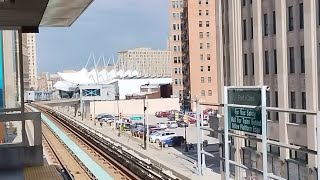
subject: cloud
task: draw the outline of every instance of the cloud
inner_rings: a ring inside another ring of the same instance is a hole
[[[112,55],[116,55],[117,52],[124,49],[128,49],[141,46],[145,46],[160,49],[164,49],[166,45],[166,41],[168,36],[169,24],[169,2],[162,0],[95,0],[94,2],[74,24],[71,28],[41,28],[40,32],[37,36],[38,62],[40,72],[46,71],[53,72],[60,71],[64,69],[69,69],[80,68],[84,66],[90,53],[94,51],[97,55],[104,53],[107,58]]]

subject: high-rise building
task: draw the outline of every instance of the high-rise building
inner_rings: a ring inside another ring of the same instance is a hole
[[[319,89],[318,85],[319,79],[319,66],[318,62],[320,50],[319,30],[320,20],[320,2],[313,0],[218,0],[216,5],[217,9],[218,35],[217,51],[219,62],[219,101],[223,104],[223,86],[249,86],[266,85],[270,87],[269,96],[266,103],[271,106],[286,109],[305,109],[313,111],[319,111]],[[267,134],[270,141],[297,146],[301,149],[309,149],[308,152],[315,151],[317,146],[316,141],[316,116],[291,113],[267,112],[268,126]],[[268,172],[286,179],[317,179],[316,175],[318,170],[315,155],[302,151],[280,147],[269,143],[268,148]],[[236,161],[244,164],[250,168],[262,170],[262,154],[261,143],[251,140],[239,140],[233,145],[236,149],[234,156]],[[236,177],[259,177],[258,173],[248,170],[242,175],[243,171],[236,169]]]
[[[36,47],[36,35],[33,33],[28,33],[27,36],[28,55],[29,63],[29,72],[30,84],[30,88],[31,90],[35,90],[38,88],[37,83],[37,64]]]
[[[30,65],[29,60],[28,47],[27,34],[22,33],[22,47],[23,69],[24,88],[26,90],[30,90],[31,81],[30,76]],[[18,44],[15,45],[18,47]],[[15,37],[18,38],[18,36]],[[18,34],[17,32],[16,34]],[[16,42],[18,42],[17,40]]]
[[[121,70],[127,71],[128,70],[132,71],[136,70],[141,74],[139,75],[148,76],[165,76],[170,77],[171,75],[170,51],[162,50],[154,50],[150,48],[133,48],[135,49],[118,52],[118,69]]]
[[[171,44],[173,71],[174,69],[173,76],[173,89],[174,93],[182,97],[182,103],[183,109],[188,110],[192,109],[193,101],[197,98],[200,102],[217,103],[217,78],[216,47],[215,5],[215,1],[201,0],[196,1],[192,0],[170,0]]]
[[[170,62],[172,67],[172,81],[173,95],[180,98],[180,102],[182,102],[183,94],[183,81],[182,58],[181,37],[181,21],[183,9],[183,0],[177,1],[169,0],[170,4],[170,30],[169,45],[169,49],[171,52],[171,58]]]

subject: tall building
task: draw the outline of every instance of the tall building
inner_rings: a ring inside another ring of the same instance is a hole
[[[170,51],[162,50],[154,50],[150,48],[133,48],[135,49],[118,52],[118,69],[121,70],[127,71],[128,70],[134,71],[134,70],[138,71],[141,75],[148,76],[166,76],[170,77],[171,75]]]
[[[188,110],[194,109],[192,101],[193,101],[197,98],[200,102],[217,103],[217,78],[216,47],[215,5],[214,1],[204,0],[197,0],[199,1],[189,0],[180,1],[172,0],[170,2],[171,41],[171,47],[173,60],[171,61],[173,65],[173,70],[174,86],[173,84],[174,93],[179,95],[183,99],[182,102],[183,109]]]
[[[266,103],[272,106],[287,109],[305,109],[316,112],[319,108],[319,89],[318,85],[319,79],[319,65],[317,61],[320,51],[319,29],[320,21],[320,2],[313,0],[221,0],[216,1],[218,22],[218,36],[217,50],[220,70],[218,76],[220,97],[219,102],[223,103],[222,86],[243,86],[266,85],[270,87],[269,96]],[[267,134],[269,140],[285,144],[295,145],[303,149],[316,150],[316,116],[275,112],[268,112],[268,126]],[[316,179],[317,169],[315,155],[301,151],[280,147],[269,143],[268,148],[268,172],[286,179]],[[262,170],[261,144],[251,140],[244,141],[240,140],[233,145],[236,149],[234,156],[237,162],[242,162],[248,167]],[[236,169],[236,177],[252,176],[259,176],[252,171],[248,170],[243,175],[241,171]]]
[[[28,51],[29,53],[28,46],[27,34],[22,34],[22,44],[23,66],[23,71],[24,85],[24,89],[26,90],[30,90],[31,86],[30,69],[29,56]],[[18,44],[15,45],[18,47]],[[15,37],[18,38],[18,36]],[[18,42],[17,40],[16,42]]]
[[[36,35],[33,33],[28,33],[27,36],[28,55],[29,61],[29,72],[30,84],[30,88],[31,90],[35,90],[38,88],[37,83],[37,64],[36,47]]]
[[[177,1],[169,0],[170,4],[169,8],[170,16],[170,30],[169,45],[169,49],[171,52],[171,58],[170,62],[172,67],[172,76],[173,82],[172,80],[173,95],[180,98],[180,102],[182,102],[183,94],[183,84],[182,57],[181,36],[181,19],[183,15],[183,0]]]

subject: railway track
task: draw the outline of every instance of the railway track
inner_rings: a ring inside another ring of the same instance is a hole
[[[108,173],[114,173],[111,175],[118,176],[114,179],[132,179],[155,180],[168,180],[175,179],[170,176],[162,171],[162,169],[152,164],[146,162],[133,156],[127,152],[123,151],[121,147],[117,146],[112,143],[108,142],[105,138],[96,134],[85,128],[73,121],[64,116],[60,115],[51,109],[36,105],[32,105],[39,110],[48,117],[50,118],[64,130],[71,137],[90,154],[90,156],[96,160]]]

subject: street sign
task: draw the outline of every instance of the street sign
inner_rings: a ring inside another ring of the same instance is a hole
[[[233,104],[246,105],[257,106],[261,106],[261,90],[259,89],[228,89],[228,104]]]
[[[229,114],[229,127],[230,129],[242,131],[250,133],[258,134],[262,135],[262,124],[261,109],[247,108],[230,107],[228,108]]]
[[[140,116],[132,116],[131,115],[130,120],[142,120],[142,117]]]

